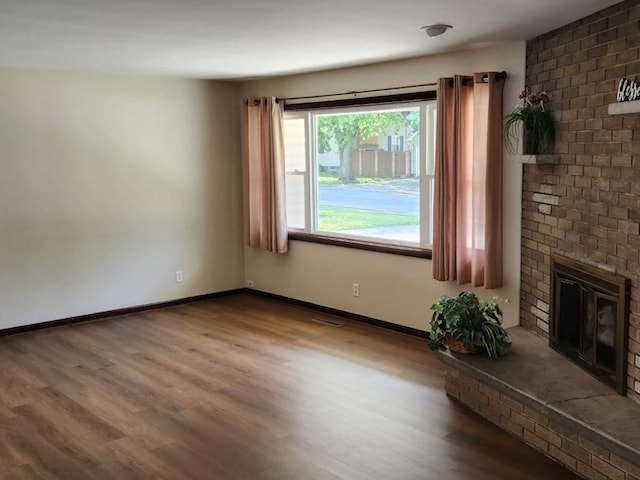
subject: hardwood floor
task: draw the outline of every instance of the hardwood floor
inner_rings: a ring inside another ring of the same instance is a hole
[[[576,479],[571,473],[445,396],[442,368],[423,340],[343,319],[344,326],[337,328],[312,321],[327,315],[260,297],[239,295],[92,322],[0,338],[0,479],[225,479],[268,480],[541,479]]]

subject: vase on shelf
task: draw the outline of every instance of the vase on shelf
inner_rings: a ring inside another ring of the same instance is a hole
[[[530,129],[524,128],[523,131],[522,143],[523,141],[522,149],[522,153],[526,155],[536,155],[540,153],[539,148],[539,139],[538,132],[534,129],[528,128]]]
[[[507,148],[514,154],[518,154],[520,149],[522,154],[526,156],[548,155],[553,153],[555,141],[555,118],[545,107],[545,103],[549,98],[549,94],[545,91],[538,93],[533,93],[526,87],[519,97],[522,103],[516,106],[514,110],[504,118],[504,140]]]

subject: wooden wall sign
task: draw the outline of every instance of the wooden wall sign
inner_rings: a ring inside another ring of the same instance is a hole
[[[640,100],[640,83],[630,80],[622,78],[624,79],[620,79],[618,86],[617,99],[618,102],[623,102]]]

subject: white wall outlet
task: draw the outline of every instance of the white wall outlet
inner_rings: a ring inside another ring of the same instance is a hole
[[[254,288],[254,281],[252,280],[247,280],[246,283],[247,288]]]
[[[176,271],[175,274],[175,279],[176,283],[182,283],[183,281],[183,272],[181,271]]]
[[[352,293],[353,297],[359,297],[360,295],[360,287],[359,283],[354,283],[352,287]]]

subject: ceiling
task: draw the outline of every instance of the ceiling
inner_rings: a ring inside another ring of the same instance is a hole
[[[529,39],[614,4],[621,0],[257,0],[0,0],[0,65],[82,70],[104,72],[162,74],[202,78],[231,79],[258,77],[310,71],[404,58],[488,45],[498,42]],[[441,22],[453,25],[453,29],[438,38],[430,39],[420,30],[421,26]]]

